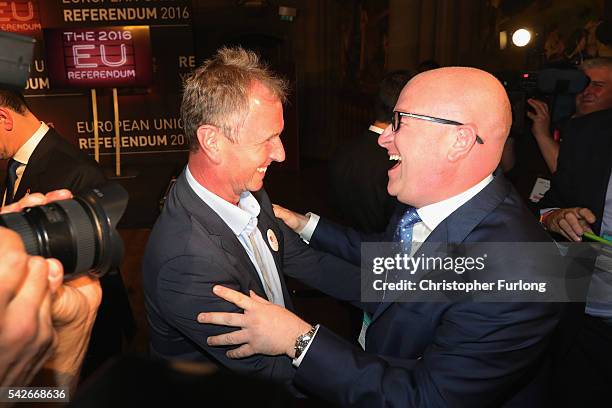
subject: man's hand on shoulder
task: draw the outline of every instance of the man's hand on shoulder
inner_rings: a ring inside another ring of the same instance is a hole
[[[276,204],[273,204],[273,210],[276,217],[280,219],[290,228],[295,232],[299,234],[304,228],[308,222],[309,218],[305,215],[294,212]]]
[[[229,358],[244,358],[255,354],[278,355],[285,354],[291,358],[295,357],[295,343],[298,336],[309,331],[313,327],[283,307],[273,304],[250,291],[250,297],[239,292],[216,284],[213,288],[213,292],[220,297],[244,310],[242,313],[208,312],[199,314],[197,319],[199,323],[220,325],[239,328],[238,330],[225,334],[209,337],[207,341],[210,346],[218,346],[237,345],[237,348],[230,350],[226,353]]]

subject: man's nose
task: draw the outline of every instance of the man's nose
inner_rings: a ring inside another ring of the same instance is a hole
[[[270,157],[273,161],[279,162],[283,162],[285,159],[285,152],[284,147],[280,138],[280,137],[274,139],[274,144],[271,152]]]
[[[378,143],[381,147],[386,148],[393,142],[393,139],[395,134],[392,130],[392,127],[390,123],[385,129],[378,139]]]
[[[587,95],[592,93],[593,92],[593,88],[592,84],[588,83],[590,84],[582,91],[582,95]]]

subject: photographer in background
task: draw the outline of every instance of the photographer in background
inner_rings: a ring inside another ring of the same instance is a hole
[[[576,96],[576,114],[560,125],[560,143],[555,142],[550,135],[549,124],[544,127],[541,123],[546,114],[536,114],[534,121],[534,134],[537,139],[548,138],[548,149],[542,149],[544,156],[558,157],[551,170],[554,174],[551,187],[540,203],[540,208],[553,210],[542,213],[542,220],[547,229],[562,235],[570,241],[580,241],[584,231],[593,231],[598,234],[612,229],[611,221],[604,218],[605,208],[610,206],[609,189],[612,158],[612,58],[598,58],[585,61],[580,67],[589,78],[590,82],[586,89]],[[544,134],[543,128],[549,133]],[[541,130],[536,133],[536,127]]]
[[[587,87],[576,96],[576,111],[571,117],[560,123],[559,131],[571,123],[572,119],[593,113],[607,110],[612,108],[612,84],[610,84],[610,58],[599,58],[586,61],[579,66],[590,81]],[[549,169],[552,174],[556,172],[559,153],[559,143],[551,133],[551,120],[548,103],[532,98],[527,100],[533,111],[528,111],[527,116],[533,121],[532,132]],[[605,119],[600,119],[596,125],[602,125],[599,130],[606,132]],[[595,122],[595,118],[588,118],[588,122]]]
[[[102,295],[101,287],[97,279],[88,275],[82,275],[68,282],[63,282],[63,268],[60,261],[27,255],[19,235],[0,226],[0,283],[0,379],[0,386],[65,386],[75,388]],[[38,193],[32,194],[13,204],[0,208],[0,213],[17,212],[26,207],[46,204],[52,201],[67,199],[73,197],[68,190],[59,190],[43,195]]]
[[[551,169],[553,176],[550,189],[539,203],[541,210],[541,221],[547,230],[562,235],[570,241],[582,241],[585,230],[604,237],[612,233],[612,58],[596,58],[584,62],[580,67],[590,79],[589,86],[576,96],[576,114],[559,126],[560,142],[555,142],[548,132],[549,126],[546,111],[536,109],[534,120],[534,133],[543,153],[555,165]],[[579,323],[579,329],[569,333],[569,348],[556,371],[559,375],[559,401],[568,406],[594,406],[609,394],[608,387],[612,380],[610,369],[612,365],[612,289],[601,278],[609,274],[594,274],[590,285],[586,306],[580,305],[576,317]],[[549,134],[537,135],[536,126]],[[544,141],[548,147],[544,147],[540,140]]]

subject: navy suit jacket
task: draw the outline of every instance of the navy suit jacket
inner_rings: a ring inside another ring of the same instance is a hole
[[[58,189],[67,188],[74,194],[86,188],[91,188],[106,183],[106,177],[97,163],[84,153],[80,151],[60,135],[51,127],[47,133],[36,147],[31,156],[23,174],[15,195],[15,202],[27,194],[36,192],[45,193]],[[6,187],[3,182],[0,202]]]
[[[196,321],[197,313],[210,311],[241,312],[236,306],[214,295],[211,290],[214,285],[220,284],[247,294],[252,290],[260,296],[267,298],[256,270],[235,234],[215,212],[199,198],[189,185],[184,172],[177,180],[153,229],[145,252],[143,264],[143,280],[148,321],[150,326],[151,352],[154,356],[169,360],[185,360],[216,363],[231,370],[290,385],[296,370],[288,357],[257,355],[237,360],[227,358],[224,353],[233,347],[210,347],[206,342],[207,337],[235,330],[227,327],[201,324]],[[270,201],[265,191],[261,190],[253,193],[261,208],[257,226],[265,238],[271,229],[279,242],[278,252],[270,249],[279,272],[286,308],[293,309],[282,273],[296,278],[312,287],[326,287],[329,295],[352,302],[358,302],[360,278],[358,268],[333,256],[313,251],[296,235],[274,217]],[[333,270],[335,277],[316,272],[318,265],[327,270]],[[339,286],[335,284],[337,279],[344,283]]]
[[[391,303],[371,304],[373,319],[367,331],[365,352],[335,335],[324,327],[320,328],[294,378],[297,385],[323,398],[345,406],[377,407],[382,406],[412,407],[463,406],[498,406],[502,405],[539,406],[546,403],[546,378],[542,364],[551,334],[558,322],[561,308],[558,304],[528,303],[481,303],[465,302],[429,303]],[[448,217],[431,233],[426,242],[459,243],[488,242],[520,242],[549,241],[548,237],[525,207],[507,181],[498,176],[478,194]],[[321,220],[311,240],[311,245],[327,249],[348,260],[358,263],[360,243],[364,240],[375,240],[348,229],[342,229]],[[398,215],[390,223],[386,240],[390,240]],[[506,273],[512,273],[510,264]]]

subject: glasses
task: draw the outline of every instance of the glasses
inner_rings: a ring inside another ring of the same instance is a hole
[[[394,111],[391,122],[392,130],[393,132],[397,132],[401,123],[401,117],[407,117],[415,119],[427,121],[440,124],[458,126],[464,125],[463,123],[451,120],[418,114],[404,112],[398,111]],[[476,142],[479,144],[484,144],[484,141],[476,134]]]

